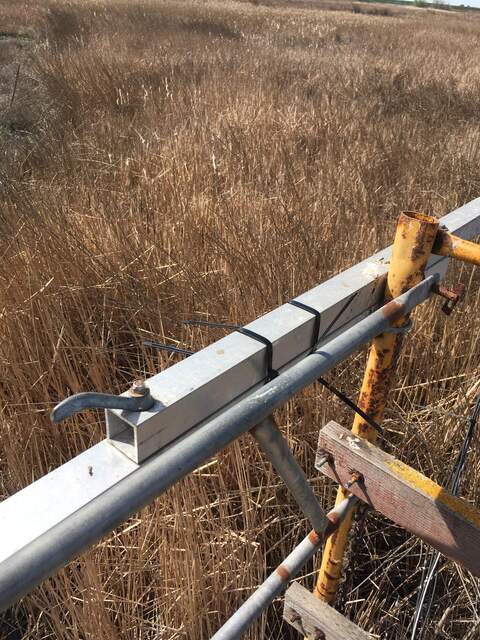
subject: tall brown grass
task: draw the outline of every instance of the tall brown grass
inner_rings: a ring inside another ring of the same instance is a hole
[[[102,416],[90,412],[56,427],[47,416],[55,401],[81,390],[123,391],[132,379],[171,365],[175,357],[145,351],[141,339],[150,336],[197,349],[219,336],[218,332],[187,328],[180,322],[197,314],[243,324],[390,243],[398,211],[407,208],[442,215],[477,196],[480,189],[480,74],[477,58],[480,24],[474,14],[444,15],[426,11],[391,8],[384,16],[352,11],[353,3],[134,2],[124,0],[37,2],[8,0],[0,7],[2,32],[25,35],[0,39],[0,141],[1,165],[0,310],[1,494],[10,495],[102,438]],[[307,523],[250,438],[246,436],[33,592],[3,617],[3,637],[30,639],[206,639],[307,531]],[[450,281],[463,280],[469,288],[465,303],[448,321],[434,300],[416,313],[415,326],[406,343],[386,417],[394,454],[443,483],[458,448],[479,371],[479,274],[469,267],[453,265]],[[370,514],[353,552],[338,607],[378,638],[406,638],[422,567],[424,546],[379,516]],[[318,429],[332,417],[348,425],[352,416],[323,390],[313,386],[279,412],[278,419],[325,507],[331,505],[334,488],[315,473],[312,465]],[[479,638],[479,582],[449,562],[442,569],[428,638]],[[355,397],[365,361],[362,353],[331,372],[331,379]],[[280,602],[252,628],[249,638],[296,637],[282,624]],[[462,493],[478,503],[479,456],[474,449]],[[12,103],[13,81],[19,62],[21,71]]]

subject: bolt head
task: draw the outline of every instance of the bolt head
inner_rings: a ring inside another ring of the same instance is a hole
[[[146,382],[142,379],[136,379],[132,384],[130,391],[136,395],[140,395],[141,396],[146,395],[147,392],[148,394],[148,388],[145,383]]]

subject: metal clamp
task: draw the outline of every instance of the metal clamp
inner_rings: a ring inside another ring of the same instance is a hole
[[[51,413],[51,419],[55,424],[67,418],[76,413],[88,409],[118,409],[128,411],[145,411],[153,407],[155,400],[151,395],[150,390],[145,384],[144,380],[140,379],[134,382],[127,395],[120,396],[116,395],[91,392],[78,393],[65,399],[56,406]]]

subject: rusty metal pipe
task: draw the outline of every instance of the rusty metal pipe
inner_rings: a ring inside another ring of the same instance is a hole
[[[324,536],[318,534],[312,530],[307,537],[296,547],[274,571],[243,604],[227,622],[212,636],[211,640],[237,640],[250,626],[268,605],[287,587],[288,583],[298,572],[302,567],[315,553],[324,540]],[[354,507],[359,499],[352,495],[344,500],[327,514],[328,524],[325,535],[330,534],[338,528]]]
[[[437,234],[439,223],[437,219],[421,213],[405,212],[400,215],[395,237],[385,293],[385,301],[389,301],[418,284],[424,278],[424,270]],[[359,407],[377,423],[381,422],[388,395],[391,388],[403,335],[402,333],[381,333],[374,339],[370,351],[358,403]],[[353,514],[352,510],[340,528],[327,540],[314,593],[319,598],[329,603],[334,602],[342,571],[342,564]],[[357,413],[352,428],[353,433],[372,442],[376,440],[376,431]],[[403,315],[394,319],[393,326],[401,327],[410,321],[408,315]],[[341,503],[349,494],[347,489],[339,486],[337,494],[337,504]]]
[[[445,229],[439,228],[432,250],[432,253],[443,256],[451,257],[462,261],[476,265],[480,265],[480,245],[460,238],[452,234]]]

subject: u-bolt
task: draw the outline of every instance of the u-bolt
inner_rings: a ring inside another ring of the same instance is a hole
[[[154,404],[155,400],[151,395],[150,390],[145,384],[144,380],[136,380],[133,384],[129,391],[129,395],[122,396],[93,392],[85,392],[76,394],[65,399],[56,406],[51,413],[51,419],[55,424],[69,417],[78,412],[88,409],[118,409],[128,411],[145,411],[150,409]]]

